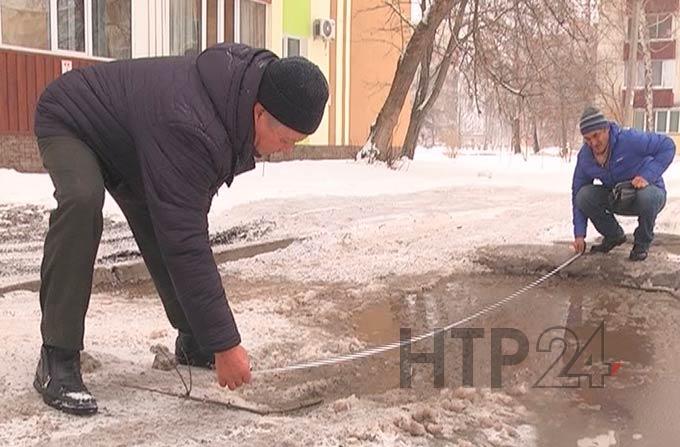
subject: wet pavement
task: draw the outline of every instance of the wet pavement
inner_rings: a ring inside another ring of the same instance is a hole
[[[660,234],[646,263],[627,262],[628,246],[619,248],[607,256],[587,255],[558,275],[497,311],[463,326],[482,331],[467,359],[472,365],[471,384],[480,389],[492,385],[492,371],[499,371],[500,389],[522,401],[531,414],[528,422],[537,428],[537,446],[575,446],[675,446],[680,438],[680,427],[676,422],[680,399],[680,352],[675,341],[680,329],[680,302],[676,298],[680,283],[677,264],[680,253],[680,236]],[[314,285],[282,279],[281,285],[260,280],[229,287],[238,311],[254,313],[263,302],[250,308],[246,297],[268,297],[267,302],[278,306],[253,319],[250,328],[258,340],[272,339],[256,355],[259,360],[299,358],[292,350],[315,344],[320,347],[308,355],[314,359],[347,352],[346,347],[320,338],[335,333],[356,337],[368,347],[398,340],[400,328],[411,328],[415,335],[466,316],[513,293],[562,262],[570,252],[563,241],[554,245],[495,245],[479,251],[477,263],[488,271],[444,276],[430,275],[422,287],[400,287],[401,277],[379,279],[385,287],[368,296],[348,297],[355,284],[322,283]],[[423,402],[440,392],[433,383],[433,367],[427,363],[410,365],[412,392],[394,396],[400,385],[399,351],[358,363],[294,375],[277,382],[272,379],[259,397],[244,395],[254,402],[291,395],[294,399],[320,396],[328,400],[356,395],[374,403],[383,399],[396,409],[413,402]],[[31,209],[15,220],[5,219],[0,226],[8,237],[0,251],[8,266],[25,266],[30,274],[36,272],[41,234],[35,228],[44,228],[44,213]],[[137,290],[123,277],[125,287],[136,300],[101,296],[93,301],[107,311],[95,308],[90,314],[100,326],[100,339],[92,347],[110,352],[110,320],[100,315],[147,314],[150,321],[162,314],[150,283]],[[443,334],[443,386],[454,389],[463,384],[463,341]],[[104,241],[102,256],[114,255],[104,261],[119,265],[121,260],[134,262],[130,235],[112,230]],[[294,239],[262,242],[241,251],[215,253],[219,263],[287,248]],[[562,354],[563,340],[575,335],[582,348],[594,334],[587,355],[580,355],[568,371],[587,374],[578,387],[575,378],[558,375],[575,355],[574,343],[568,344]],[[116,354],[133,352],[138,365],[148,352],[145,334],[132,334],[140,339],[134,349],[125,343]],[[507,337],[494,346],[494,330],[526,340],[526,356],[520,360],[513,359],[520,345]],[[104,357],[113,377],[129,375],[129,365],[121,360]],[[240,231],[215,235],[215,243],[240,242]],[[281,315],[296,323],[295,330],[282,324],[277,337],[270,334]],[[432,339],[414,344],[413,354],[433,351]],[[157,405],[145,395],[139,401],[149,401],[149,420],[157,420]],[[604,349],[597,349],[598,329],[603,322]],[[99,383],[113,397],[121,388]],[[603,387],[589,387],[588,377],[603,381]],[[6,309],[8,316],[25,310],[18,305]],[[116,332],[121,340],[131,337],[122,327]],[[9,343],[16,355],[23,355],[17,343]],[[501,353],[511,365],[498,364]],[[36,309],[25,319],[34,324]],[[147,319],[130,327],[146,327]],[[284,338],[293,333],[304,341]],[[441,445],[439,438],[427,438],[435,445]],[[32,361],[21,363],[28,369],[34,368]],[[500,354],[492,355],[493,346],[500,347]],[[213,377],[205,375],[206,390]],[[464,439],[470,432],[462,430],[459,438]],[[245,240],[263,236],[256,232]],[[29,388],[29,402],[36,400]],[[615,375],[609,364],[617,365]]]

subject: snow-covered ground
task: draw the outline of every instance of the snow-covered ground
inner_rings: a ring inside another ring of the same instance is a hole
[[[380,237],[394,224],[396,233],[384,243],[394,244],[405,221],[419,218],[429,227],[441,223],[447,225],[461,214],[468,213],[494,221],[502,210],[509,210],[513,218],[502,221],[507,231],[484,232],[467,228],[466,235],[472,248],[485,237],[488,244],[513,240],[517,242],[542,242],[568,238],[571,234],[570,184],[574,166],[558,157],[542,154],[529,156],[527,161],[520,155],[501,152],[460,151],[454,159],[449,149],[438,147],[429,149],[419,148],[414,161],[405,161],[395,170],[387,169],[384,165],[359,163],[352,160],[296,161],[277,163],[258,163],[257,168],[236,178],[231,188],[222,187],[213,200],[209,217],[211,234],[241,225],[249,226],[266,225],[275,229],[267,234],[270,239],[290,237],[299,238],[317,236],[288,250],[264,256],[278,267],[271,273],[298,279],[320,278],[325,279],[363,281],[385,274],[422,273],[436,269],[442,261],[427,256],[425,250],[414,251],[403,257],[368,257],[362,265],[350,261],[355,254],[347,250],[350,238],[358,232],[368,239],[374,229],[380,228],[373,236]],[[26,212],[36,213],[38,209],[52,209],[56,203],[52,197],[53,189],[48,174],[24,174],[0,168],[0,203],[2,207],[34,207]],[[43,231],[47,228],[46,214],[38,225],[28,229],[29,235],[17,237],[5,261],[20,266],[15,274],[0,274],[0,286],[19,280],[37,280]],[[113,198],[106,194],[104,213],[111,225],[109,232],[105,232],[99,254],[101,260],[137,249],[121,213]],[[320,251],[332,257],[345,255],[347,259],[339,258],[333,268],[320,271],[302,262],[292,267],[285,262],[287,257]],[[547,225],[537,233],[515,218],[531,211],[540,215],[549,212],[552,217],[559,217],[555,225]],[[676,162],[665,177],[669,185],[669,197],[680,195],[680,171]],[[444,248],[459,244],[461,239],[424,239],[418,242],[426,249],[431,244]],[[258,271],[259,258],[237,264],[240,272],[248,276]],[[381,215],[370,217],[356,213],[354,207],[357,201]],[[338,250],[333,232],[344,231],[344,249]],[[548,203],[536,209],[536,200],[529,197],[540,191]],[[508,198],[498,199],[497,188],[517,191]],[[405,196],[417,194],[427,199],[420,205],[410,202]],[[636,220],[623,218],[624,227],[631,232]],[[319,219],[309,219],[313,213],[319,214]],[[455,211],[444,209],[453,206]]]
[[[239,206],[265,200],[272,201],[309,198],[355,198],[399,195],[429,191],[463,188],[491,188],[504,187],[543,191],[560,195],[569,194],[575,156],[570,164],[559,157],[544,154],[532,155],[526,160],[520,155],[503,152],[486,152],[464,151],[453,158],[448,148],[434,148],[429,149],[419,148],[413,161],[404,161],[397,170],[390,170],[379,164],[370,165],[349,160],[315,161],[296,161],[277,163],[258,163],[257,168],[238,177],[231,188],[223,187],[214,198],[210,215],[211,230],[217,230],[230,223],[229,210]],[[27,174],[0,168],[0,205],[33,205],[51,208],[57,204],[52,197],[53,187],[48,174]],[[675,162],[664,176],[668,186],[669,198],[680,196],[680,169]],[[104,210],[106,217],[122,220],[122,214],[113,199],[107,194]]]
[[[254,257],[219,263],[230,301],[256,370],[345,352],[374,342],[358,333],[374,326],[392,327],[382,311],[375,313],[370,306],[422,300],[428,290],[442,288],[456,297],[442,306],[464,313],[474,310],[474,294],[486,287],[492,293],[509,293],[524,280],[488,277],[478,291],[472,279],[449,285],[449,275],[484,271],[472,261],[476,251],[485,246],[499,252],[517,245],[526,247],[515,262],[542,257],[545,252],[560,260],[572,255],[568,245],[572,238],[570,185],[574,165],[547,154],[529,156],[529,160],[507,153],[484,154],[460,152],[453,159],[445,148],[418,150],[415,161],[403,163],[398,170],[346,160],[268,163],[238,177],[230,189],[222,188],[214,200],[210,215],[211,234],[241,225],[267,225],[266,239],[296,238],[290,246]],[[103,445],[138,444],[161,445],[181,440],[188,445],[482,445],[535,445],[542,435],[525,408],[515,397],[483,391],[393,390],[375,397],[348,397],[366,381],[383,390],[379,373],[360,374],[362,369],[324,371],[316,375],[264,380],[232,396],[248,401],[285,400],[328,394],[344,396],[310,413],[297,416],[258,416],[229,412],[123,388],[119,384],[129,382],[173,389],[175,378],[149,368],[149,344],[172,345],[174,338],[152,289],[131,287],[127,290],[95,293],[88,319],[87,349],[103,362],[102,368],[85,376],[104,409],[95,419],[77,420],[55,414],[40,403],[29,384],[39,341],[39,306],[36,292],[16,291],[0,297],[0,342],[9,347],[10,367],[0,367],[0,442],[18,445],[80,443]],[[32,265],[16,274],[0,274],[1,285],[36,277],[48,209],[55,205],[48,175],[0,171],[0,234],[12,242],[0,244],[0,266]],[[640,332],[659,327],[668,332],[677,329],[668,322],[677,317],[677,306],[635,297],[608,306],[622,319],[631,318]],[[670,200],[657,221],[657,232],[677,238],[680,233],[680,163],[674,163],[665,176]],[[575,295],[556,293],[532,310],[519,305],[513,312],[534,312],[535,324],[551,324],[548,315],[561,315]],[[107,196],[104,214],[113,221],[103,239],[114,240],[127,231],[114,201]],[[566,435],[594,439],[616,424],[581,427]],[[225,395],[214,387],[208,375],[197,375],[197,390],[215,398]],[[599,289],[590,282],[581,294],[594,308],[600,305]],[[654,249],[646,265],[669,260],[673,255]],[[674,359],[672,345],[658,343],[657,351]],[[624,227],[629,234],[635,227],[635,218],[623,218]],[[627,257],[627,245],[611,255],[613,260]],[[652,428],[640,431],[651,440]],[[589,259],[595,270],[599,258]],[[590,228],[589,243],[597,236]],[[626,446],[629,438],[618,438]]]
[[[296,161],[276,163],[258,163],[257,168],[236,178],[231,188],[223,187],[213,201],[211,216],[214,222],[219,222],[221,214],[233,207],[262,200],[271,200],[307,197],[370,197],[388,194],[395,195],[455,187],[486,186],[500,186],[534,188],[552,192],[568,191],[573,165],[557,157],[545,155],[531,156],[527,161],[520,155],[514,155],[506,152],[461,154],[454,158],[450,157],[446,148],[418,149],[414,161],[406,161],[396,170],[385,169],[381,164],[370,165],[349,160],[311,161]],[[48,174],[27,174],[0,168],[0,204],[29,204],[53,207],[56,203],[52,197],[53,188]],[[104,212],[113,216],[120,215],[120,211],[111,197],[107,195]],[[674,168],[668,177],[678,178],[678,171]]]

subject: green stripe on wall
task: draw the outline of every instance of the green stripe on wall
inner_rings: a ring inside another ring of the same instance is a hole
[[[311,0],[283,0],[283,32],[288,35],[300,37],[311,37],[312,32],[311,17]]]

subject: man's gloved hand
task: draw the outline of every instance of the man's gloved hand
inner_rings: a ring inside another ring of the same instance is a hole
[[[634,188],[639,189],[645,188],[649,184],[646,179],[645,179],[641,176],[638,175],[632,179],[631,183]]]
[[[215,353],[215,368],[219,385],[223,387],[227,386],[231,391],[246,383],[250,383],[251,378],[250,364],[247,352],[242,346],[238,345],[225,351]]]
[[[578,253],[582,253],[585,252],[586,247],[585,238],[583,237],[575,237],[575,239],[572,245],[573,245],[574,251]]]

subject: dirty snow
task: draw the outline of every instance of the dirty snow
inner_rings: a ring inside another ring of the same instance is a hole
[[[369,197],[387,194],[395,195],[462,186],[505,186],[538,188],[546,191],[559,192],[568,188],[573,166],[557,157],[543,155],[533,156],[526,162],[522,156],[503,152],[480,155],[474,151],[462,152],[456,158],[449,157],[450,150],[446,148],[418,149],[414,161],[402,164],[399,170],[385,169],[383,165],[359,163],[349,160],[309,161],[295,161],[280,163],[259,163],[255,169],[239,176],[230,188],[222,187],[213,201],[211,217],[217,222],[221,213],[236,206],[264,200],[327,196],[336,197]],[[49,175],[19,173],[13,170],[0,169],[0,204],[27,204],[52,206],[56,203],[52,197],[53,188]],[[120,211],[111,197],[107,195],[104,214],[120,215]],[[678,173],[671,173],[674,178]]]
[[[578,447],[606,447],[615,446],[617,443],[615,436],[615,431],[611,430],[606,434],[600,435],[593,438],[584,438],[579,440],[577,444]]]
[[[372,303],[399,302],[430,315],[439,309],[426,307],[422,297],[448,274],[486,272],[472,260],[479,247],[536,246],[562,260],[570,255],[571,227],[570,183],[573,165],[546,154],[527,159],[506,153],[486,154],[460,153],[453,159],[445,148],[418,151],[415,161],[403,163],[399,170],[345,160],[268,163],[237,178],[231,189],[221,188],[210,213],[211,233],[255,222],[272,223],[263,239],[297,238],[289,247],[249,258],[220,263],[231,305],[255,370],[356,351],[373,343],[356,332],[355,316]],[[80,444],[99,445],[166,445],[179,442],[188,445],[377,445],[537,446],[542,435],[535,413],[522,402],[536,392],[519,381],[506,394],[482,388],[434,390],[426,385],[432,370],[424,366],[414,377],[414,389],[389,388],[383,383],[395,379],[382,364],[370,364],[277,377],[257,377],[253,384],[233,394],[216,388],[211,373],[193,370],[195,395],[222,400],[274,406],[317,397],[325,398],[323,405],[297,415],[257,416],[124,387],[136,384],[177,392],[182,389],[174,372],[152,370],[152,345],[173,346],[175,335],[152,288],[123,287],[113,291],[99,291],[93,296],[87,321],[86,350],[101,366],[86,374],[84,380],[99,402],[101,415],[79,420],[44,407],[30,385],[40,341],[38,293],[18,290],[0,296],[1,341],[8,349],[6,366],[0,368],[0,445]],[[0,245],[0,267],[31,265],[0,278],[5,284],[36,275],[47,210],[54,205],[49,176],[0,170],[0,211],[5,211],[0,230],[11,243]],[[624,295],[621,291],[611,292],[615,305],[601,306],[600,297],[592,287],[583,300],[582,318],[601,318],[611,307],[613,327],[619,329],[644,320],[635,330],[646,333],[658,329],[655,348],[668,363],[656,369],[673,371],[675,350],[664,334],[676,332],[677,307],[652,295]],[[680,235],[680,164],[676,162],[665,176],[670,193],[666,210],[659,216],[657,232],[673,236]],[[581,428],[569,433],[574,442],[599,443],[608,432],[607,403],[574,402],[568,410],[599,414],[597,431]],[[112,223],[103,238],[118,239],[127,234],[116,204],[107,196],[105,214]],[[627,390],[648,372],[642,365],[627,363],[621,368],[627,375],[608,391]],[[474,297],[448,284],[445,290],[459,300],[446,304],[457,313],[474,309]],[[638,435],[653,443],[655,433],[641,411],[626,438]],[[667,262],[671,254],[651,252],[650,262]],[[558,315],[567,304],[543,302]],[[621,220],[628,233],[636,227],[634,218]],[[516,262],[526,262],[534,257],[529,247]],[[385,392],[367,393],[365,383]],[[13,233],[22,224],[31,231]],[[588,242],[595,240],[595,231],[590,228]],[[612,256],[626,257],[623,247]]]

